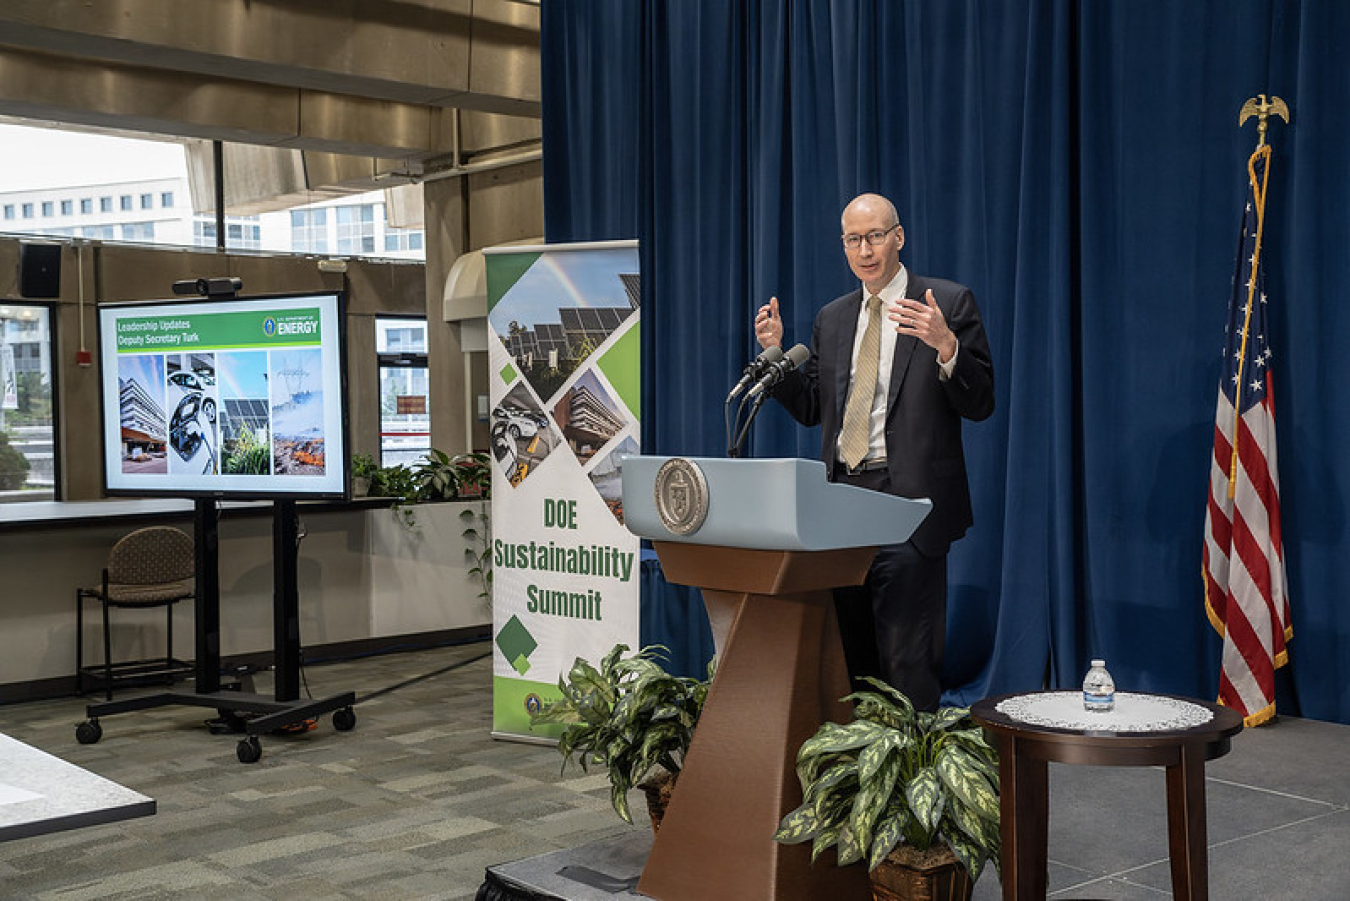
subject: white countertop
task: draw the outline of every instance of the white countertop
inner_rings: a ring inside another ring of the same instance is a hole
[[[155,800],[0,733],[0,841],[152,815],[156,810]]]

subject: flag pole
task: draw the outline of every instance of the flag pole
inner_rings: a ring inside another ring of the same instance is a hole
[[[1257,224],[1242,334],[1241,352],[1238,365],[1238,377],[1234,393],[1234,421],[1231,439],[1232,455],[1228,471],[1228,496],[1231,500],[1235,495],[1238,459],[1238,433],[1241,415],[1241,396],[1244,385],[1246,350],[1256,288],[1263,234],[1266,191],[1268,184],[1271,148],[1266,142],[1269,117],[1274,114],[1289,122],[1289,109],[1281,98],[1273,95],[1268,103],[1265,93],[1246,101],[1239,113],[1239,128],[1251,117],[1256,116],[1258,120],[1258,145],[1249,158],[1247,167],[1249,179],[1256,202],[1256,218]],[[1261,158],[1264,164],[1259,186],[1254,163]]]

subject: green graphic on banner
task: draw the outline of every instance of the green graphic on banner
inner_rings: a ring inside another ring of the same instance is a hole
[[[640,380],[639,376],[640,340],[640,321],[621,337],[599,361],[598,365],[634,418],[640,420]]]
[[[495,306],[496,302],[506,294],[534,264],[543,254],[536,252],[521,252],[494,258],[492,266],[487,267],[485,272],[488,297],[489,311]]]
[[[532,726],[530,720],[530,712],[539,710],[546,704],[561,697],[557,685],[515,678],[495,676],[493,682],[493,722],[495,731],[517,735],[557,739],[565,728],[563,724]]]
[[[513,615],[497,634],[496,643],[512,667],[523,677],[530,668],[528,657],[537,648],[538,643],[517,617]]]
[[[149,316],[117,320],[116,345],[118,353],[251,349],[276,347],[321,346],[321,315],[316,307],[297,310],[205,313]]]

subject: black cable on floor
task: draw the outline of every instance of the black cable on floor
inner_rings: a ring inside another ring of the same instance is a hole
[[[358,704],[443,674],[463,666],[483,659],[492,655],[490,650],[477,656],[459,661],[429,673],[415,677],[357,698],[354,703]]]

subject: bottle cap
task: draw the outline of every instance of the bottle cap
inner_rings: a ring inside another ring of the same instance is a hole
[[[1094,659],[1090,661],[1092,667],[1104,667],[1105,663],[1104,659]]]

